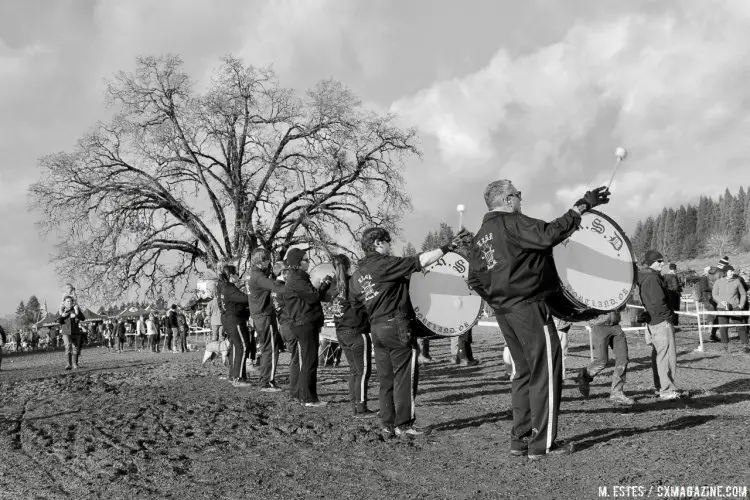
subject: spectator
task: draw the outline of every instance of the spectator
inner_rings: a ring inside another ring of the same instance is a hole
[[[0,369],[1,371],[2,357],[3,348],[7,340],[7,338],[6,333],[2,326],[0,324]]]
[[[177,304],[172,304],[167,314],[166,337],[164,347],[165,351],[170,350],[174,353],[176,353],[179,340],[179,326],[177,314]]]
[[[158,327],[156,323],[156,316],[153,312],[149,314],[148,318],[145,322],[146,332],[146,336],[148,339],[148,344],[151,352],[158,352],[159,343],[158,342]]]
[[[118,319],[117,322],[114,333],[118,352],[121,353],[123,352],[126,336],[126,328],[124,319]]]
[[[734,269],[730,264],[725,267],[726,276],[718,279],[714,284],[712,292],[713,298],[717,305],[717,310],[722,311],[740,311],[744,310],[747,303],[747,293],[744,287],[735,274]],[[746,323],[746,317],[740,316],[730,317],[721,315],[717,317],[719,325],[726,325],[730,322]],[[739,336],[745,352],[750,352],[750,347],[748,344],[748,326],[739,326]],[[724,343],[727,350],[729,349],[728,327],[724,326],[719,326],[719,335],[722,343]]]
[[[603,314],[589,321],[594,341],[594,361],[586,368],[582,368],[578,376],[586,381],[581,387],[584,398],[589,396],[589,382],[604,369],[609,361],[608,352],[610,345],[615,355],[615,366],[612,376],[612,382],[609,400],[616,405],[633,405],[635,401],[624,394],[624,387],[628,362],[628,348],[625,334],[620,325],[622,309]]]
[[[676,273],[677,268],[675,263],[669,263],[668,268],[664,273],[664,280],[668,291],[667,294],[670,307],[673,311],[680,311],[681,295],[683,287]],[[675,327],[679,324],[679,316],[675,313],[672,320]],[[680,331],[676,327],[675,331]]]
[[[218,301],[218,289],[215,288],[213,292],[213,296],[206,306],[206,319],[209,323],[208,327],[211,329],[211,337],[213,341],[220,341],[223,335],[223,330],[221,322],[221,312]]]
[[[83,314],[78,307],[75,306],[73,297],[66,297],[63,302],[62,314],[59,319],[63,339],[68,363],[65,370],[78,369],[78,363],[81,347],[81,329],[80,322],[85,319]]]
[[[22,342],[21,333],[22,333],[20,329],[19,329],[14,333],[15,351],[18,352],[21,350]]]
[[[175,350],[179,349],[179,352],[183,353],[187,352],[187,339],[189,330],[188,325],[188,321],[183,311],[180,308],[177,313],[177,317],[179,334],[179,340],[175,340],[176,345]]]
[[[663,255],[657,251],[650,250],[645,254],[644,265],[638,272],[638,281],[641,301],[648,315],[646,339],[647,344],[652,344],[652,370],[655,388],[661,400],[671,400],[681,397],[675,385],[676,365],[676,349],[672,317],[675,315],[670,306],[667,288],[660,273],[663,267]]]
[[[694,285],[694,295],[695,299],[700,305],[704,309],[708,311],[716,311],[716,304],[713,298],[712,292],[714,283],[717,278],[716,267],[708,266],[704,268],[702,275]],[[711,342],[720,342],[716,334],[717,330],[718,316],[714,315],[710,315],[712,326],[710,336]]]

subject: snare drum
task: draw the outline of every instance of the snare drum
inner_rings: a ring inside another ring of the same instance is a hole
[[[587,321],[601,314],[621,308],[626,304],[635,286],[637,274],[636,265],[631,244],[624,232],[611,218],[600,212],[592,210],[583,214],[580,227],[567,239],[553,248],[553,258],[560,285],[558,291],[546,297],[545,301],[554,316],[573,322]]]

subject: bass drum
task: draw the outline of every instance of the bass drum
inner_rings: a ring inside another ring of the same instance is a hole
[[[430,334],[445,337],[458,336],[472,328],[479,319],[483,300],[467,285],[468,273],[468,260],[463,256],[454,252],[449,252],[436,262],[419,272],[412,274],[410,279],[409,292],[417,320]]]
[[[572,322],[583,322],[605,313],[623,308],[635,287],[637,274],[635,259],[630,242],[624,232],[616,222],[601,212],[592,210],[583,214],[580,227],[567,239],[553,248],[553,258],[560,286],[556,292],[546,297],[545,301],[554,316]]]
[[[329,262],[325,262],[317,265],[310,270],[309,273],[310,279],[314,287],[318,289],[322,280],[327,276],[335,277],[335,272],[333,264]]]

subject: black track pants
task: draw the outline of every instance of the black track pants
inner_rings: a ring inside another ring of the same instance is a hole
[[[512,382],[513,427],[511,437],[511,449],[522,450],[527,446],[523,439],[528,439],[528,454],[544,454],[552,445],[556,438],[562,386],[562,356],[560,343],[551,314],[544,302],[531,302],[519,305],[513,311],[506,313],[496,313],[496,318],[507,344],[514,362],[517,376]]]

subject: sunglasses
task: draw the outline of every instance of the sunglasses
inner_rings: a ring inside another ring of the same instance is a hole
[[[509,194],[508,197],[514,197],[518,198],[519,201],[522,200],[522,195],[521,191],[517,191],[517,192]]]
[[[658,263],[663,263],[664,261],[663,259],[659,259],[655,261]]]

